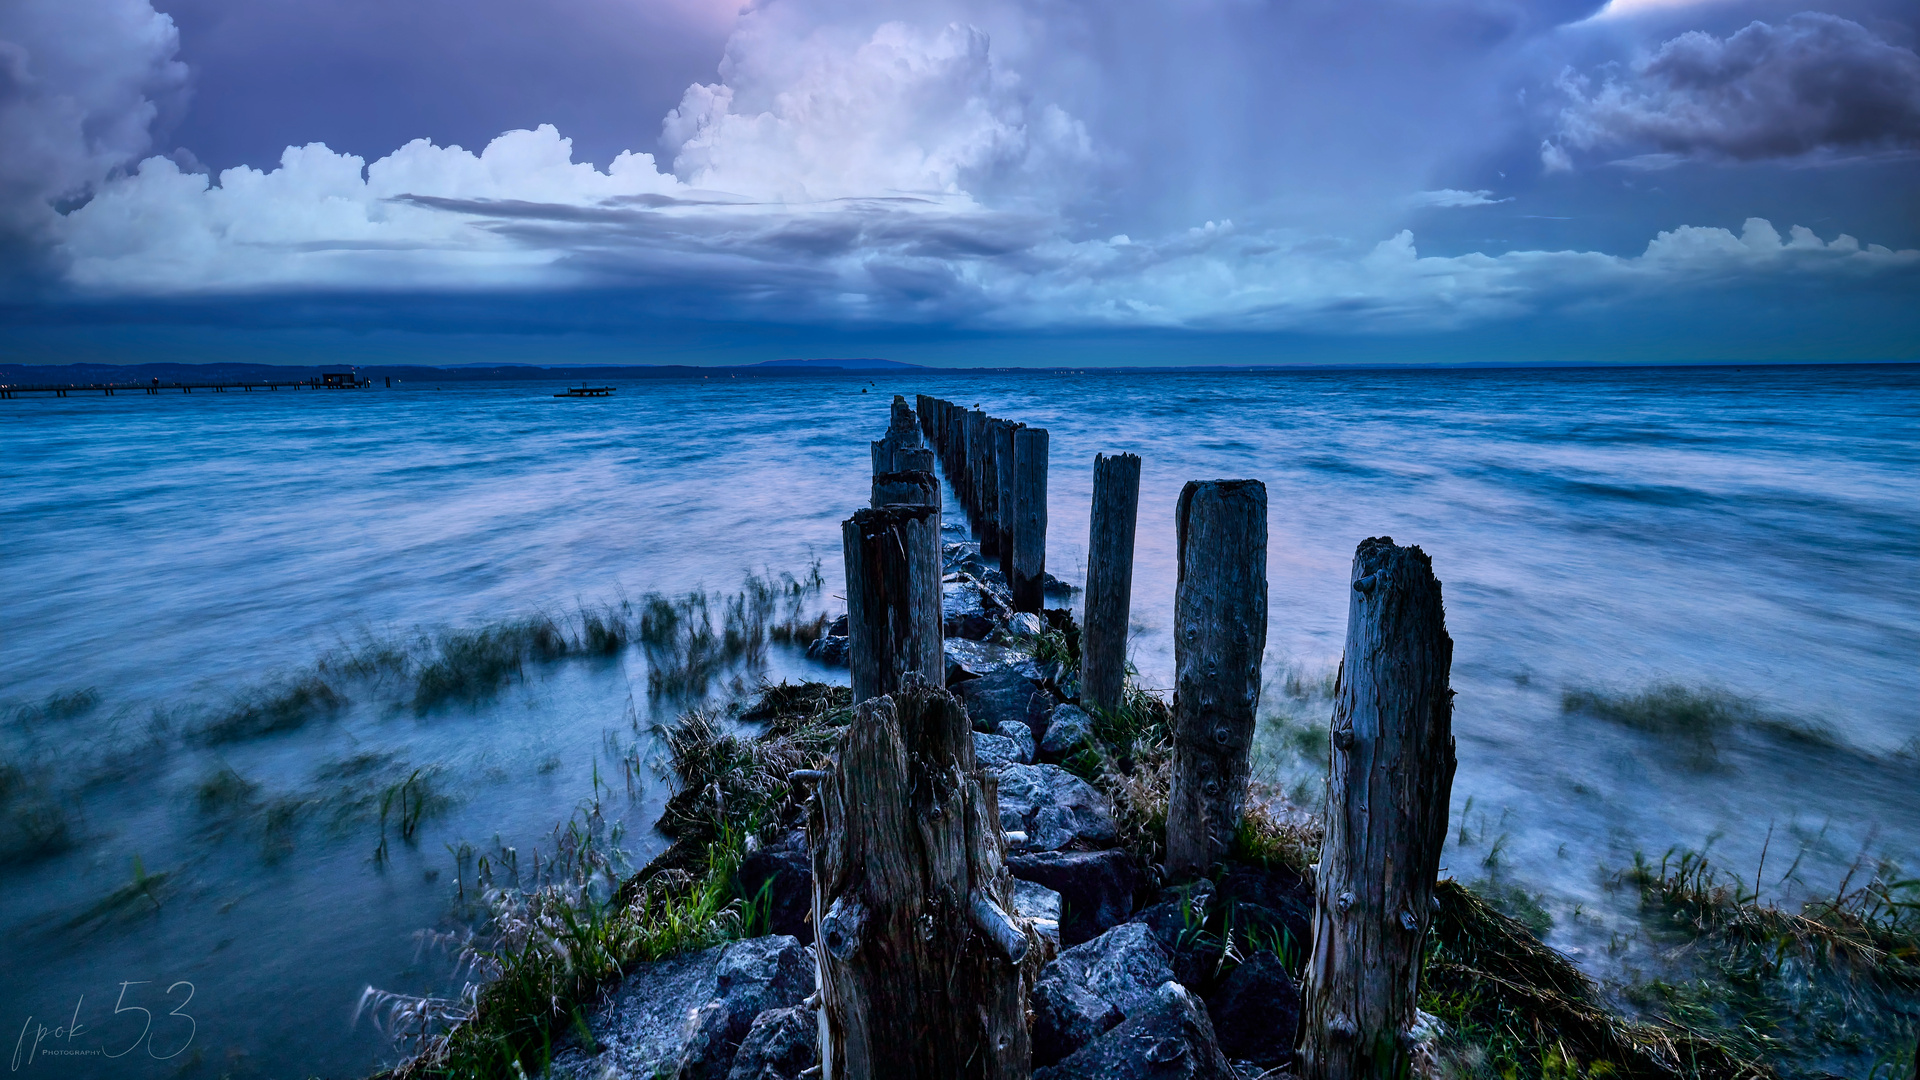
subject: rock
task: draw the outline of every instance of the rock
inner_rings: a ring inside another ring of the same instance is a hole
[[[1021,612],[1009,617],[1007,631],[1010,636],[1017,639],[1037,637],[1045,631],[1045,626],[1039,615],[1029,612]]]
[[[1062,704],[1055,708],[1046,727],[1046,736],[1038,749],[1043,758],[1056,761],[1071,755],[1092,742],[1093,734],[1093,720],[1085,711],[1071,704]]]
[[[727,1080],[794,1080],[819,1061],[818,1033],[819,1029],[818,1010],[802,1005],[764,1011],[755,1019],[734,1057]]]
[[[1078,587],[1059,580],[1050,573],[1043,572],[1043,595],[1048,598],[1063,599],[1069,599],[1082,590]]]
[[[726,1080],[736,1052],[758,1016],[767,1011],[798,1005],[815,987],[815,965],[811,950],[790,936],[778,935],[737,941],[726,947],[715,970],[715,997],[694,1013],[676,1076],[677,1080]]]
[[[1009,764],[1018,764],[1018,746],[1013,740],[998,734],[976,731],[973,735],[976,756],[979,766],[985,769],[996,769]]]
[[[808,646],[806,653],[808,658],[833,666],[843,666],[847,664],[848,636],[827,634],[818,638]]]
[[[1132,858],[1124,849],[1092,852],[1049,851],[1012,855],[1006,860],[1009,871],[1017,880],[1035,882],[1059,893],[1063,903],[1062,940],[1066,946],[1076,946],[1124,922],[1132,911],[1138,875]]]
[[[1062,901],[1060,894],[1040,884],[1015,878],[1012,899],[1015,914],[1032,921],[1037,932],[1057,950],[1060,944],[1060,924]]]
[[[688,1018],[716,996],[718,969],[722,955],[733,946],[724,945],[639,966],[625,976],[606,1003],[588,1014],[587,1024],[596,1052],[588,1056],[573,1038],[560,1047],[550,1068],[552,1076],[566,1080],[649,1080],[676,1067],[686,1043]]]
[[[1047,1065],[1067,1057],[1151,1002],[1157,987],[1173,977],[1165,950],[1147,928],[1138,924],[1126,924],[1083,944],[1067,949],[1043,969],[1030,998],[1034,1019],[1034,1063]]]
[[[1011,740],[1016,746],[1015,761],[1021,764],[1033,764],[1035,757],[1035,738],[1031,728],[1023,722],[1013,721],[1003,721],[997,727],[994,733]]]
[[[1037,684],[1045,678],[1045,673],[1029,654],[1006,647],[962,638],[945,638],[944,649],[947,666],[946,682],[949,688],[960,690],[966,681],[975,680],[999,671],[1010,671]]]
[[[1150,1004],[1052,1067],[1035,1070],[1035,1080],[1236,1080],[1232,1067],[1222,1052],[1204,1007],[1179,982],[1167,981],[1157,989]]]
[[[843,613],[834,620],[826,631],[826,635],[844,637],[849,635],[849,614]]]
[[[1046,723],[1054,708],[1053,698],[1034,681],[1013,666],[992,670],[978,678],[962,682],[958,689],[967,706],[968,714],[976,730],[997,731],[1004,722],[1018,722],[1029,728],[1036,743],[1044,736]]]
[[[989,594],[984,593],[977,581],[965,576],[942,582],[942,606],[945,636],[981,640],[992,634],[994,627],[992,607],[998,606]]]
[[[1165,889],[1157,902],[1135,913],[1129,923],[1147,926],[1171,956],[1175,978],[1185,985],[1204,991],[1219,961],[1222,943],[1203,932],[1212,916],[1213,889],[1210,881],[1203,879],[1193,885]]]
[[[1221,881],[1214,902],[1232,922],[1243,940],[1257,940],[1263,948],[1296,950],[1303,957],[1309,950],[1314,903],[1313,891],[1306,881],[1289,869],[1279,866],[1269,869],[1235,864]]]
[[[1232,1058],[1246,1060],[1268,1068],[1291,1061],[1300,1019],[1301,1000],[1298,989],[1277,955],[1264,949],[1249,952],[1206,1001],[1222,1051]]]
[[[797,848],[789,845],[755,851],[743,858],[738,872],[741,895],[756,903],[766,903],[769,933],[792,936],[804,945],[813,941],[811,917],[811,869],[809,856],[803,838]],[[765,901],[760,900],[763,888],[766,892]]]
[[[1021,851],[1054,851],[1070,847],[1101,848],[1117,845],[1119,837],[1109,800],[1090,785],[1055,765],[1010,765],[998,768],[998,798],[1002,829],[1025,833],[1026,841],[1011,847]]]

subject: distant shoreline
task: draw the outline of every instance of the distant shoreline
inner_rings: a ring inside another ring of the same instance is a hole
[[[977,375],[1306,374],[1340,372],[1482,372],[1553,371],[1786,369],[1920,368],[1920,362],[1909,360],[1825,362],[1785,361],[1702,361],[1694,363],[1545,363],[1246,365],[997,367],[938,367],[862,358],[843,360],[779,360],[747,365],[455,365],[288,365],[253,363],[181,363],[28,365],[0,363],[0,384],[136,382],[185,379],[310,378],[351,367],[364,378],[402,382],[484,382],[598,379],[658,379],[727,376],[782,379],[829,376],[870,378],[879,375]]]

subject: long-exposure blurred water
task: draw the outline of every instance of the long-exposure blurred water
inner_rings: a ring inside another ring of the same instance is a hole
[[[1755,872],[1768,844],[1763,894],[1829,886],[1861,855],[1920,862],[1920,368],[1904,367],[1153,374],[889,374],[631,381],[606,400],[556,400],[547,383],[409,385],[395,390],[20,400],[0,403],[0,791],[10,839],[0,877],[0,1014],[8,1037],[81,1022],[84,1034],[45,1035],[34,1070],[76,1076],[365,1074],[397,1053],[356,1006],[364,987],[442,993],[455,985],[449,959],[415,934],[451,924],[457,847],[530,852],[594,795],[625,824],[636,860],[664,845],[647,831],[666,793],[647,728],[689,703],[651,694],[641,650],[532,665],[496,692],[414,708],[373,688],[291,730],[222,742],[193,735],[201,726],[358,648],[699,589],[730,594],[751,573],[805,575],[816,559],[826,586],[804,602],[833,611],[841,577],[838,522],[866,498],[869,441],[883,431],[891,393],[926,392],[1051,430],[1048,569],[1072,583],[1083,579],[1092,455],[1127,450],[1144,458],[1131,651],[1145,685],[1170,686],[1174,499],[1185,480],[1251,476],[1267,483],[1270,517],[1266,778],[1310,795],[1313,761],[1284,749],[1287,729],[1326,723],[1323,677],[1339,662],[1353,545],[1376,534],[1423,546],[1445,585],[1460,751],[1449,872],[1535,893],[1555,920],[1547,938],[1604,977],[1615,962],[1601,945],[1625,916],[1605,881],[1635,854],[1710,843],[1724,864]],[[433,812],[380,858],[377,795],[419,770],[433,782]],[[845,678],[780,645],[739,678]],[[152,1032],[128,1057],[59,1056],[53,1050],[133,1046],[143,1020]]]

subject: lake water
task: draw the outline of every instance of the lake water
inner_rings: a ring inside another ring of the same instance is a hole
[[[356,1005],[365,987],[436,993],[457,985],[447,959],[415,933],[454,925],[457,851],[550,850],[553,830],[593,796],[625,824],[635,860],[662,846],[647,830],[666,792],[646,728],[687,703],[652,693],[641,650],[531,665],[492,692],[423,704],[371,674],[307,723],[261,737],[213,740],[206,726],[299,683],[321,660],[441,633],[703,589],[730,594],[751,573],[804,577],[816,559],[826,587],[794,602],[838,612],[840,520],[865,500],[869,442],[883,431],[891,393],[929,393],[1051,430],[1048,570],[1082,580],[1093,454],[1126,450],[1144,458],[1131,652],[1147,686],[1170,686],[1174,500],[1185,480],[1250,476],[1266,482],[1270,503],[1267,778],[1307,792],[1315,766],[1287,749],[1286,725],[1325,725],[1322,682],[1341,652],[1353,545],[1383,533],[1426,549],[1446,590],[1459,750],[1449,871],[1534,892],[1556,921],[1547,938],[1605,977],[1634,962],[1602,947],[1632,916],[1606,879],[1639,852],[1708,844],[1727,867],[1760,877],[1769,897],[1832,885],[1860,855],[1920,861],[1920,369],[1900,367],[1176,374],[886,375],[632,381],[606,400],[555,400],[547,383],[410,385],[358,392],[47,399],[0,402],[0,702],[8,839],[0,895],[0,1030],[40,1047],[30,1070],[57,1076],[362,1075],[395,1053]],[[412,836],[380,822],[378,802],[411,779],[432,797]],[[737,676],[845,678],[780,645]]]

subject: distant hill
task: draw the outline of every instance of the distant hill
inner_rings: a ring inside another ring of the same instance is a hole
[[[791,368],[821,370],[924,370],[925,366],[876,358],[792,358],[767,361],[744,366],[754,368]]]

